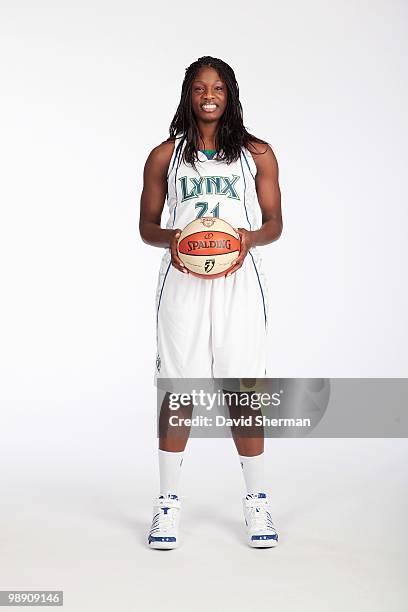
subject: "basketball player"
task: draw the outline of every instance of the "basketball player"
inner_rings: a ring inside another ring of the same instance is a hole
[[[159,273],[156,298],[157,318],[157,348],[155,383],[160,378],[258,378],[266,376],[266,360],[268,317],[268,296],[266,279],[257,247],[271,243],[281,236],[282,223],[277,159],[268,143],[250,134],[244,126],[238,86],[233,69],[222,60],[205,55],[186,69],[179,105],[170,126],[170,137],[152,150],[145,164],[140,216],[140,234],[145,243],[165,249]],[[188,223],[202,216],[214,216],[228,221],[240,234],[241,250],[231,270],[222,278],[204,279],[190,274],[177,255],[177,240],[181,231]],[[159,420],[159,455],[160,493],[154,504],[153,520],[148,540],[151,548],[169,549],[177,547],[180,506],[178,483],[185,448],[189,433],[174,435],[168,425],[168,403],[164,399]],[[263,476],[264,436],[248,437],[233,429],[232,433],[242,467],[246,490],[243,502],[248,542],[253,547],[270,547],[277,545],[278,537],[272,522]],[[166,228],[161,228],[161,217],[166,197],[170,215]],[[252,408],[229,407],[243,416]]]

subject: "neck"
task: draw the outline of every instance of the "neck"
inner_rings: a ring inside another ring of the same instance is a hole
[[[208,123],[204,123],[200,121],[198,123],[198,128],[200,136],[198,146],[197,148],[202,149],[215,149],[215,137],[217,132],[218,126],[218,122]]]

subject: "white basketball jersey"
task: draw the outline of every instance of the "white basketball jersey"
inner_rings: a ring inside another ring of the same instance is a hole
[[[223,219],[236,228],[241,227],[250,230],[258,229],[261,225],[261,212],[257,196],[255,185],[256,166],[251,154],[246,148],[242,147],[239,159],[229,164],[215,159],[208,159],[204,152],[198,151],[199,160],[195,162],[197,170],[190,164],[186,164],[181,157],[186,143],[178,136],[175,142],[175,146],[169,166],[167,178],[168,183],[167,202],[169,209],[169,217],[166,228],[182,228],[195,219],[204,216],[214,216]]]

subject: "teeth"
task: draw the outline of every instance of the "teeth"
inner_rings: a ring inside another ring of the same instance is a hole
[[[216,105],[214,104],[204,104],[206,105],[202,105],[203,110],[204,109],[207,109],[212,110],[216,108]]]

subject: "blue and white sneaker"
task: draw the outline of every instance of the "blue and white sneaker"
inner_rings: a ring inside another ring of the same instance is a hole
[[[245,519],[247,530],[248,544],[253,547],[275,547],[278,543],[278,535],[274,526],[272,520],[269,510],[269,505],[267,496],[264,492],[247,494],[243,499],[243,506]]]
[[[149,548],[162,549],[173,549],[177,547],[179,542],[178,529],[181,507],[180,501],[177,495],[173,494],[161,495],[154,500],[153,515],[152,523],[148,538]]]

